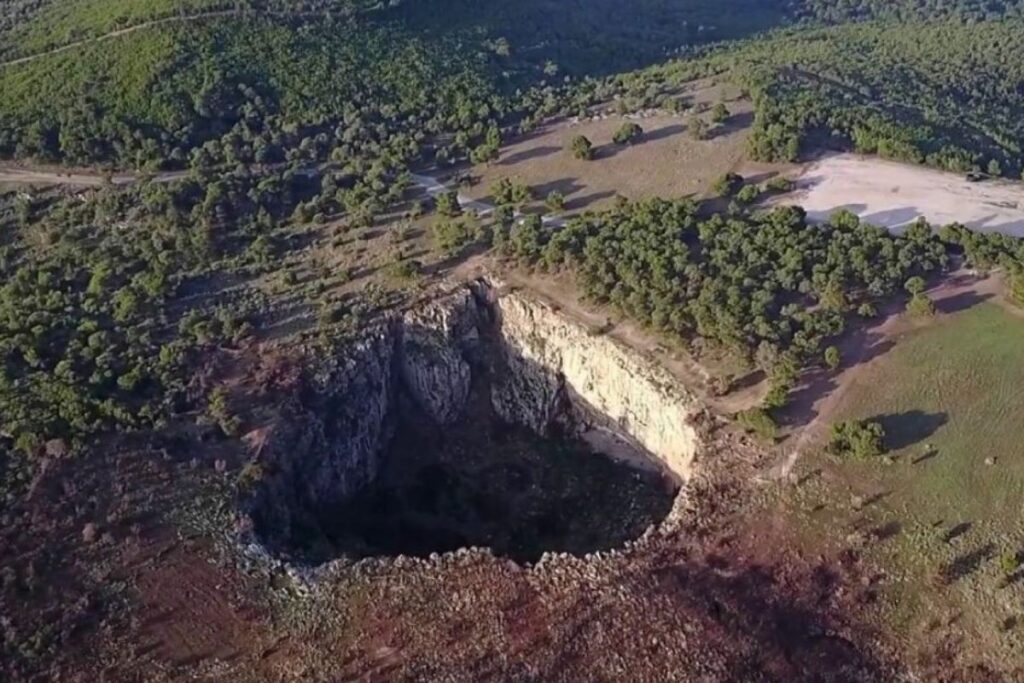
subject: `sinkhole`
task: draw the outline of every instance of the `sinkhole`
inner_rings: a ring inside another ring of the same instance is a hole
[[[592,334],[563,321],[549,307],[482,296],[466,291],[390,323],[347,349],[342,357],[317,373],[281,414],[261,459],[262,479],[241,501],[260,543],[281,558],[315,564],[338,558],[425,556],[480,546],[519,562],[535,562],[546,552],[584,554],[620,547],[668,516],[681,483],[679,463],[688,463],[696,446],[687,419],[691,404],[642,364]]]

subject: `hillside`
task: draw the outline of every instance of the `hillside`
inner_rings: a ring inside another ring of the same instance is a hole
[[[9,0],[0,7],[0,672],[2,681],[472,681],[943,682],[1010,683],[1024,670],[1024,523],[1008,512],[1024,490],[1019,403],[1024,309],[1024,0],[59,0]]]
[[[144,15],[136,2],[124,5],[139,13],[122,20],[118,11],[94,11],[111,23],[89,30],[89,3],[56,3],[12,33],[11,53],[41,56],[0,67],[0,86],[7,95],[0,107],[0,155],[77,164],[103,162],[139,167],[181,166],[195,148],[215,139],[263,136],[274,158],[282,158],[307,138],[330,136],[340,126],[360,125],[413,137],[455,135],[456,152],[483,141],[485,128],[511,120],[554,113],[567,103],[557,92],[578,77],[636,67],[664,56],[668,51],[711,40],[741,36],[776,23],[782,15],[761,0],[743,0],[744,10],[723,26],[710,23],[718,14],[707,0],[684,2],[653,0],[631,7],[627,14],[615,3],[556,4],[534,1],[513,5],[446,0],[445,5],[417,3],[346,17],[313,4],[286,13],[278,10],[209,15],[160,23],[98,41],[86,37],[164,13],[155,5]],[[33,38],[33,25],[46,26],[45,39],[66,44],[50,26],[58,9],[65,12],[58,22],[76,25],[74,39],[87,41],[53,53]],[[317,147],[334,148],[338,140],[321,140]]]

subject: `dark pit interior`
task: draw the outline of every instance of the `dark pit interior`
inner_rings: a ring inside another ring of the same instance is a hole
[[[489,547],[495,554],[523,562],[537,561],[545,551],[581,554],[614,548],[641,535],[649,525],[658,523],[669,513],[676,491],[672,481],[656,468],[639,468],[591,451],[582,441],[563,437],[541,437],[524,427],[505,424],[495,417],[486,396],[475,392],[469,413],[455,425],[441,428],[424,419],[409,402],[404,400],[393,439],[385,452],[380,476],[367,489],[342,504],[315,511],[319,530],[301,550],[310,559],[321,561],[340,555],[356,558],[372,556],[427,556],[467,547]]]

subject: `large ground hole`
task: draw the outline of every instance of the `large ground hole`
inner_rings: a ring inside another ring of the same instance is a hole
[[[410,555],[425,556],[471,546],[490,547],[495,554],[523,562],[537,561],[545,551],[579,554],[614,548],[641,535],[649,525],[658,523],[669,513],[676,491],[671,480],[655,468],[639,468],[591,451],[581,440],[563,438],[542,438],[526,428],[505,424],[494,418],[485,395],[472,398],[470,414],[453,427],[438,428],[409,408],[402,410],[395,436],[384,455],[383,468],[376,482],[367,490],[339,506],[317,511],[322,534],[319,551],[353,557]]]

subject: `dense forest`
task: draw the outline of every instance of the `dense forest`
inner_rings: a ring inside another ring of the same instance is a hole
[[[766,408],[782,406],[801,368],[822,362],[826,341],[841,334],[852,316],[872,317],[883,303],[910,293],[911,303],[928,306],[917,283],[945,271],[953,254],[963,255],[974,267],[986,269],[999,265],[1019,275],[1024,267],[1024,241],[1000,235],[983,235],[954,224],[936,232],[922,220],[899,235],[863,223],[850,212],[840,212],[824,225],[811,225],[799,207],[713,213],[692,200],[653,200],[620,203],[617,208],[572,219],[564,229],[551,233],[530,220],[498,230],[495,243],[503,253],[530,267],[573,273],[584,294],[596,302],[612,304],[627,315],[668,336],[686,340],[701,339],[734,352],[767,373],[774,383]]]
[[[1024,15],[1024,3],[1019,0],[804,0],[797,5],[804,16],[827,22],[839,22],[882,18],[899,20],[928,19],[936,18],[981,21],[1010,16],[1018,17]]]
[[[756,113],[750,147],[753,157],[765,160],[795,160],[824,147],[859,151],[959,172],[977,169],[996,175],[1019,177],[1024,167],[1020,142],[1024,137],[1024,61],[1017,47],[1024,23],[1016,19],[972,24],[956,21],[903,24],[872,22],[813,29],[789,30],[742,44],[719,46],[703,57],[672,62],[618,78],[617,85],[631,99],[647,106],[667,97],[678,85],[702,74],[724,74],[744,85],[755,99]]]

